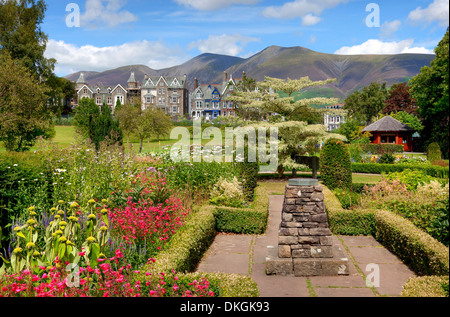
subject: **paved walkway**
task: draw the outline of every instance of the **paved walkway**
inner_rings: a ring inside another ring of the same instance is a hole
[[[409,278],[416,275],[394,255],[389,252],[372,237],[360,236],[356,237],[342,236],[333,236],[335,243],[348,253],[350,268],[350,276],[325,277],[266,276],[265,271],[265,264],[268,246],[277,247],[278,239],[278,230],[284,196],[270,196],[269,213],[269,221],[266,234],[261,236],[249,235],[218,234],[209,250],[199,264],[198,271],[203,272],[213,272],[236,273],[251,276],[258,286],[261,297],[353,297],[400,296],[403,286]],[[371,287],[366,285],[366,275],[376,285]],[[379,279],[371,278],[379,271]]]

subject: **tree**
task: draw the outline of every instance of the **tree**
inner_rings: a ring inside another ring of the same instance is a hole
[[[173,122],[171,118],[167,115],[160,109],[154,108],[150,108],[152,109],[146,110],[152,112],[153,118],[153,124],[152,135],[158,136],[157,137],[159,143],[160,140],[160,136],[165,135],[167,135],[173,127]]]
[[[386,99],[384,103],[385,105],[382,113],[386,115],[386,114],[400,112],[402,111],[410,114],[417,115],[417,107],[416,102],[411,96],[409,91],[411,87],[405,82],[403,83],[394,84],[389,91],[389,95],[387,99]]]
[[[134,131],[136,127],[137,123],[137,119],[141,112],[138,105],[131,103],[126,103],[118,108],[116,105],[115,116],[119,119],[120,126],[123,132],[127,137],[127,143],[129,143],[130,136]]]
[[[8,151],[24,151],[28,150],[35,144],[38,137],[51,138],[55,133],[51,114],[46,102],[48,89],[42,85],[39,84],[37,80],[26,67],[16,60],[13,60],[9,54],[0,52],[0,140],[4,142],[5,146]]]
[[[327,133],[323,124],[309,125],[307,122],[294,120],[300,116],[310,113],[323,112],[309,106],[319,104],[334,104],[338,102],[338,99],[323,98],[319,97],[317,98],[301,99],[297,101],[292,97],[293,93],[297,92],[309,87],[325,85],[334,81],[334,79],[322,81],[311,81],[307,76],[296,80],[287,79],[286,80],[267,77],[264,81],[256,84],[256,90],[242,91],[236,91],[228,99],[243,109],[252,109],[259,112],[260,116],[256,122],[244,119],[241,124],[250,127],[257,128],[261,127],[268,128],[273,127],[278,128],[279,138],[280,137],[278,158],[279,162],[278,172],[281,176],[286,168],[299,169],[305,166],[297,164],[295,158],[299,155],[313,155],[317,154],[319,145],[329,138],[333,137],[344,139],[344,136]],[[271,118],[274,114],[278,114],[280,118],[278,123],[261,122],[261,119]],[[279,91],[288,97],[280,97]]]
[[[401,112],[393,113],[389,114],[390,116],[406,125],[407,125],[412,128],[417,132],[420,133],[423,131],[424,127],[421,122],[421,121],[418,117],[414,115],[404,111],[399,111]],[[382,115],[377,119],[380,119],[384,117],[384,115]]]
[[[348,150],[344,143],[340,140],[334,139],[329,139],[324,145],[320,155],[320,173],[323,183],[332,190],[338,188],[351,190],[352,186],[352,173],[350,155]]]
[[[362,91],[356,91],[346,98],[345,105],[343,109],[348,111],[348,115],[353,118],[359,121],[359,123],[363,125],[367,125],[371,122],[373,117],[377,116],[384,108],[384,103],[388,96],[388,92],[386,88],[386,83],[381,84],[374,82],[369,85],[363,88]]]
[[[76,132],[86,139],[89,139],[95,146],[97,150],[100,148],[100,143],[106,140],[114,143],[122,141],[122,133],[119,126],[119,122],[112,116],[109,108],[105,103],[100,110],[100,108],[93,99],[83,98],[80,102],[76,110],[76,113],[74,117],[74,124],[76,128]]]
[[[44,0],[3,0],[0,4],[0,50],[4,51],[8,51],[13,59],[18,60],[26,67],[41,81],[45,81],[50,77],[53,72],[56,61],[53,59],[47,59],[44,55],[48,38],[42,30],[40,26],[43,22],[45,17],[46,5]]]
[[[449,153],[449,31],[448,28],[443,38],[435,49],[436,57],[431,63],[430,66],[426,66],[421,69],[419,74],[411,79],[410,83],[411,89],[410,91],[411,95],[417,102],[419,109],[418,113],[422,120],[424,127],[422,132],[422,136],[425,141],[425,145],[435,142],[440,144],[443,155],[448,159]]]

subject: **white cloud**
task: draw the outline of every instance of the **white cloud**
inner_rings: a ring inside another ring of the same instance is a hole
[[[406,53],[429,54],[434,54],[433,50],[428,49],[423,47],[413,47],[414,40],[410,39],[397,42],[383,42],[379,40],[375,39],[371,39],[361,44],[349,47],[343,47],[336,51],[335,54],[342,55],[354,55],[377,54],[402,54]]]
[[[321,21],[323,19],[314,15],[310,13],[311,14],[308,14],[302,18],[302,25],[305,26],[311,26],[315,25]]]
[[[86,9],[85,13],[81,15],[81,27],[95,28],[101,26],[112,27],[116,26],[120,24],[133,22],[138,20],[137,16],[126,10],[121,10],[126,4],[127,0],[86,0]]]
[[[419,24],[430,23],[435,21],[439,23],[439,25],[444,27],[449,25],[449,0],[434,0],[427,8],[423,9],[420,7],[417,8],[409,14],[408,18],[411,22]]]
[[[387,21],[381,25],[381,29],[382,37],[389,37],[398,30],[401,25],[401,23],[399,20],[395,20],[391,22],[389,22]]]
[[[217,10],[237,4],[247,5],[251,5],[255,4],[259,2],[259,0],[174,0],[179,4],[192,7],[198,10],[207,11],[213,11]]]
[[[50,39],[47,44],[45,56],[48,58],[55,58],[57,62],[55,73],[62,76],[79,71],[103,71],[124,66],[142,64],[154,69],[161,69],[181,64],[190,58],[179,48],[167,47],[164,43],[160,42],[136,41],[117,46],[101,47],[86,45],[81,47],[61,41],[57,41]]]
[[[263,11],[263,15],[269,18],[273,18],[290,19],[300,17],[304,17],[311,13],[317,16],[321,14],[324,10],[336,7],[337,6],[342,3],[345,3],[351,0],[295,0],[291,2],[288,2],[281,6],[276,6],[268,7]]]
[[[238,56],[244,49],[245,45],[251,42],[256,42],[261,40],[256,38],[244,36],[239,34],[229,35],[224,34],[222,35],[211,35],[206,39],[198,40],[189,44],[189,49],[197,48],[201,53],[208,53],[221,54],[233,56]]]

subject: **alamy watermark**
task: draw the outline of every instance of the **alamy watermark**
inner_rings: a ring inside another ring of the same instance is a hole
[[[66,7],[66,12],[69,12],[66,16],[65,22],[67,27],[71,28],[75,27],[79,28],[80,26],[80,8],[78,4],[74,3],[68,3]]]
[[[252,127],[225,128],[225,138],[221,129],[216,127],[208,127],[202,131],[201,120],[193,120],[193,132],[192,139],[189,129],[185,127],[178,127],[173,129],[170,136],[171,140],[180,140],[172,146],[170,152],[171,159],[175,162],[184,162],[188,163],[197,162],[214,162],[221,163],[242,162],[246,161],[249,162],[270,163],[267,165],[260,165],[260,172],[276,172],[278,165],[278,128],[272,127],[269,128],[261,127],[256,128]],[[205,145],[202,145],[202,140],[212,140]]]
[[[365,270],[366,272],[370,272],[366,277],[366,286],[368,287],[372,287],[379,288],[380,286],[380,268],[378,264],[374,264],[372,263],[367,265]]]
[[[370,13],[366,18],[366,26],[370,28],[376,27],[379,28],[380,26],[380,8],[378,4],[374,3],[369,3],[366,7],[366,12],[370,12]]]

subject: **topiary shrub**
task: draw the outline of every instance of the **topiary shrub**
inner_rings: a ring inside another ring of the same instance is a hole
[[[432,162],[443,159],[442,158],[442,153],[440,147],[438,143],[434,142],[429,145],[427,151],[427,160],[431,162]]]
[[[380,156],[382,157],[380,158],[379,163],[384,164],[394,164],[395,160],[395,158],[392,154],[386,153]]]
[[[330,139],[324,145],[320,154],[320,175],[324,185],[333,190],[334,189],[338,188],[351,190],[352,186],[352,172],[350,155],[344,143],[337,139]]]

